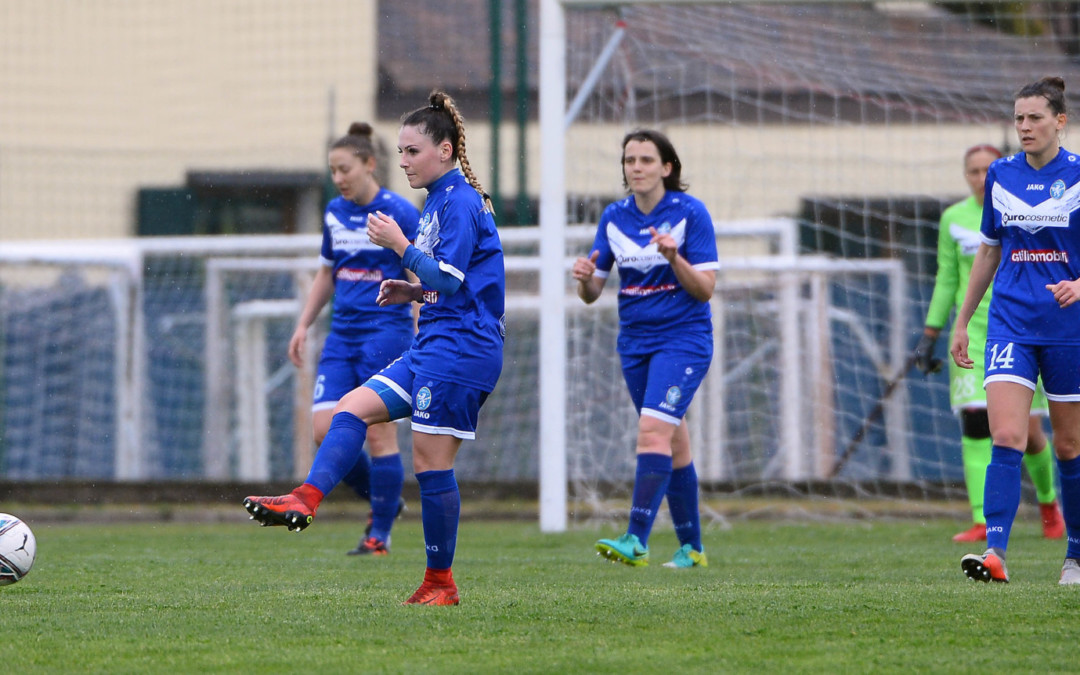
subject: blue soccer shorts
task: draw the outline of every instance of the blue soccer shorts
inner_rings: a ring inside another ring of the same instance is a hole
[[[474,387],[426,377],[418,377],[412,369],[408,351],[369,380],[363,385],[376,392],[386,405],[391,420],[411,417],[411,427],[413,431],[435,435],[450,435],[463,440],[474,440],[479,410],[487,399],[488,393]]]
[[[332,409],[347,393],[358,387],[408,349],[413,338],[410,323],[401,328],[385,329],[369,334],[363,340],[349,340],[331,332],[325,340],[318,366],[314,390],[312,411]]]
[[[1037,381],[1040,374],[1046,397],[1049,401],[1066,402],[1080,401],[1080,345],[1031,345],[1002,340],[987,339],[985,358],[986,367],[984,384],[1001,381],[1019,383],[1037,392]]]
[[[624,379],[628,387],[631,398],[639,415],[651,416],[674,425],[679,425],[708,370],[712,356],[712,336],[686,336],[669,339],[661,348],[648,352],[631,353],[625,352],[620,354]]]

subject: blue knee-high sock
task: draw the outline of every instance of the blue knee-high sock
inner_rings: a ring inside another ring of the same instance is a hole
[[[399,453],[373,458],[370,479],[371,493],[372,525],[370,535],[384,542],[388,542],[391,529],[396,516],[404,479],[404,472]]]
[[[348,486],[362,499],[371,501],[371,484],[372,480],[371,471],[371,461],[367,453],[361,450],[358,458],[352,469],[346,474],[342,480]]]
[[[1061,503],[1067,534],[1067,546],[1066,557],[1073,558],[1080,558],[1080,457],[1064,461],[1058,459],[1059,475],[1061,486]]]
[[[690,544],[697,551],[702,551],[699,505],[699,488],[697,474],[693,463],[672,471],[666,494],[667,500],[673,523],[680,545]]]
[[[360,419],[348,412],[340,412],[334,415],[328,431],[317,453],[305,482],[314,486],[324,494],[328,494],[357,463],[366,439],[367,425]]]
[[[452,568],[460,513],[460,494],[453,469],[447,470],[421,472],[416,474],[420,489],[423,528],[427,555],[427,568],[439,570]]]
[[[654,453],[637,454],[637,464],[628,532],[637,536],[643,545],[647,547],[648,538],[660,505],[665,495],[672,473],[672,460],[671,456]]]
[[[1004,552],[1007,548],[1011,528],[1019,506],[1021,491],[1021,466],[1024,452],[994,444],[992,448],[991,461],[987,468],[984,495],[984,511],[987,527],[987,544],[989,548],[995,548]]]

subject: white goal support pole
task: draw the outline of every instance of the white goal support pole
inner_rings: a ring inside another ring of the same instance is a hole
[[[566,99],[565,15],[559,0],[540,0],[540,75],[539,124],[542,143],[539,212],[541,273],[539,286],[542,311],[540,315],[539,420],[539,494],[540,529],[544,532],[564,532],[567,528],[567,497],[566,368],[566,281],[563,261],[566,254],[565,130],[564,126]]]

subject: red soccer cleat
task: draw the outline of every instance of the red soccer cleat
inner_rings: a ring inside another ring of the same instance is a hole
[[[952,536],[952,541],[956,542],[967,543],[986,540],[986,524],[976,523],[969,529]]]
[[[992,549],[988,549],[983,555],[969,554],[964,556],[961,561],[961,565],[964,572],[969,578],[978,581],[1008,583],[1009,577],[1004,560],[994,553]]]
[[[355,549],[348,551],[346,555],[362,555],[387,556],[390,552],[388,544],[374,537],[365,537],[360,542]]]
[[[286,495],[278,496],[250,496],[244,499],[244,507],[251,514],[251,518],[264,526],[287,526],[290,531],[301,531],[313,521],[322,493],[315,488],[305,484]]]
[[[459,600],[458,590],[452,578],[451,569],[441,570],[433,570],[429,568],[426,571],[424,581],[409,599],[401,604],[406,605],[427,605],[440,606],[459,605]]]
[[[1051,539],[1059,539],[1063,537],[1066,529],[1061,510],[1056,500],[1048,504],[1039,504],[1044,538]]]
[[[456,585],[444,586],[437,586],[424,582],[418,589],[409,599],[402,603],[404,605],[423,605],[446,606],[459,604],[459,597]]]

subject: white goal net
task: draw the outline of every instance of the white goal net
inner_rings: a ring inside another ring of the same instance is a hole
[[[549,237],[621,195],[620,140],[632,127],[657,127],[671,138],[683,161],[683,177],[720,223],[791,217],[800,260],[724,262],[714,304],[718,346],[707,386],[688,416],[705,491],[714,495],[768,489],[923,499],[963,497],[958,423],[949,411],[946,374],[926,376],[905,367],[924,320],[936,266],[937,222],[944,207],[967,196],[961,165],[965,148],[985,142],[1016,151],[1011,122],[1011,96],[1021,85],[1048,74],[1061,75],[1075,92],[1080,85],[1075,10],[1045,3],[815,2],[589,2],[545,0],[541,5],[541,130],[544,134],[541,226]],[[570,364],[565,389],[587,392],[566,404],[566,443],[573,517],[607,515],[604,496],[616,496],[624,509],[633,467],[633,415],[611,416],[606,410],[625,397],[615,361],[595,380],[584,368],[612,348],[613,312],[579,312],[572,297],[566,307]],[[943,337],[937,356],[948,358]],[[560,501],[556,490],[545,503]]]
[[[722,263],[713,304],[717,343],[710,374],[687,418],[706,496],[773,489],[903,498],[963,498],[958,423],[948,410],[947,378],[904,369],[922,324],[933,285],[937,222],[943,207],[966,196],[960,161],[966,147],[984,142],[1016,147],[1010,120],[1012,92],[1044,74],[1064,77],[1073,107],[1080,87],[1076,10],[1070,3],[794,2],[625,2],[538,0],[539,90],[539,124],[526,124],[531,180],[539,181],[540,227],[501,228],[507,254],[509,331],[502,378],[481,414],[477,440],[462,447],[456,471],[465,482],[561,488],[541,496],[542,507],[579,521],[625,515],[637,425],[615,356],[614,284],[595,306],[579,302],[567,272],[570,259],[587,252],[602,207],[622,195],[619,146],[625,131],[640,126],[660,128],[679,150],[690,192],[704,201],[716,222]],[[4,480],[294,480],[310,463],[310,382],[286,360],[286,345],[318,254],[318,235],[242,235],[48,243],[0,242],[0,473]],[[110,182],[120,166],[150,164],[161,148],[78,151],[81,179]],[[4,203],[45,201],[22,181],[27,171],[6,170]],[[20,158],[45,156],[32,147],[4,147],[5,167],[24,167]],[[78,207],[93,223],[121,210],[93,202]],[[300,162],[290,158],[265,159],[261,150],[243,156],[249,165]],[[487,120],[470,117],[470,135],[482,148]],[[199,150],[195,165],[217,155],[237,155],[228,147]],[[307,199],[304,222],[320,215]]]

